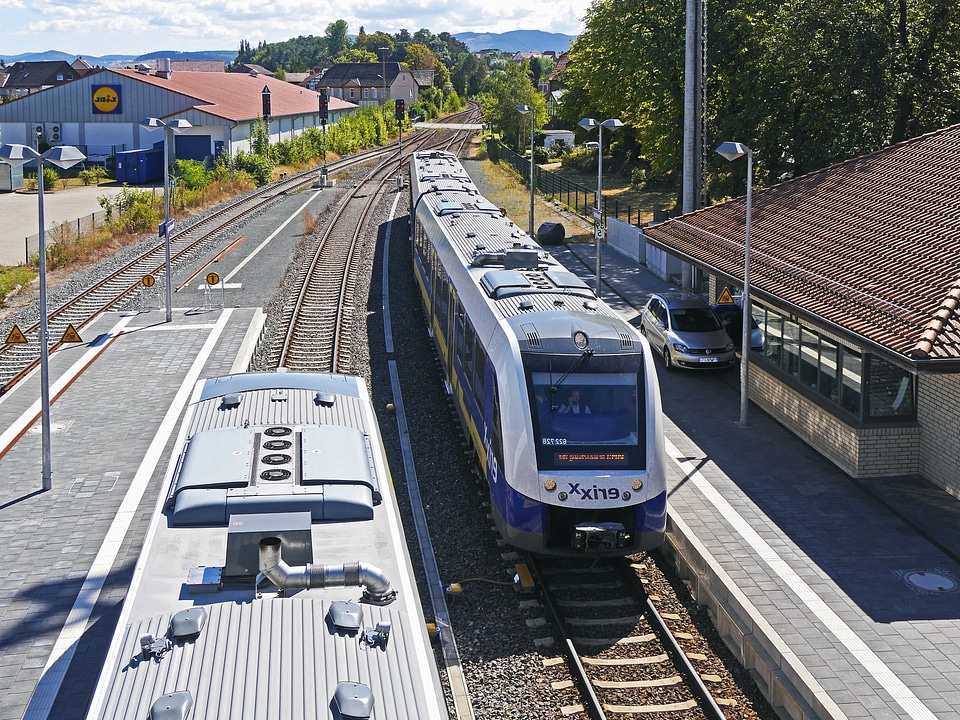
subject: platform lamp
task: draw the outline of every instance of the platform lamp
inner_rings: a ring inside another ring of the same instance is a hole
[[[530,114],[530,198],[529,221],[529,236],[534,239],[534,160],[534,130],[535,112],[533,107],[525,105],[517,105],[516,110],[522,114]]]
[[[729,161],[735,160],[745,155],[747,160],[744,255],[744,268],[742,302],[742,319],[741,358],[740,379],[741,385],[739,426],[745,427],[747,423],[748,402],[749,360],[752,310],[750,296],[750,251],[749,247],[751,218],[752,184],[752,161],[753,151],[742,143],[726,141],[716,148],[716,152]]]
[[[173,135],[194,126],[185,119],[172,119],[164,120],[152,117],[148,117],[139,124],[148,131],[152,131],[162,128],[164,129],[164,223],[162,227],[162,232],[165,242],[165,294],[166,322],[172,322],[172,292],[170,235],[173,230],[170,219],[170,150],[173,143]]]
[[[45,161],[64,169],[71,167],[87,157],[74,146],[54,146],[42,154],[27,145],[15,144],[0,145],[0,161],[15,167],[21,166],[33,160],[37,162],[38,209],[39,221],[39,261],[40,325],[41,406],[42,482],[42,490],[52,490],[52,481],[50,439],[51,430],[50,417],[50,391],[48,357],[48,336],[46,282],[46,245],[45,240],[43,164]]]
[[[604,128],[614,132],[624,126],[621,120],[614,118],[599,122],[592,118],[584,118],[577,122],[579,126],[589,131],[596,127],[598,131],[598,172],[596,204],[594,211],[596,248],[596,294],[599,299],[601,292],[601,259],[602,221],[602,158],[603,148],[602,133]]]
[[[383,106],[384,122],[386,123],[387,118],[386,97],[386,90],[387,82],[386,78],[385,61],[386,56],[385,53],[391,49],[387,47],[381,47],[377,49],[381,53],[382,67],[382,73],[381,77],[382,83],[382,92],[381,105]]]

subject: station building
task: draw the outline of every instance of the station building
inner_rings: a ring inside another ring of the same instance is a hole
[[[958,124],[752,193],[749,276],[753,315],[766,336],[765,353],[750,353],[749,399],[855,478],[917,474],[960,497],[960,317],[960,182],[960,128]],[[743,288],[746,202],[745,196],[642,228],[641,248],[645,240],[646,264],[661,276],[674,277],[671,269],[688,262],[703,275],[705,292],[716,300],[726,288]],[[800,469],[771,468],[789,481]]]
[[[141,67],[134,69],[96,69],[82,77],[0,105],[0,131],[3,143],[18,143],[33,146],[72,145],[80,149],[93,162],[109,163],[118,152],[152,148],[163,142],[163,132],[150,131],[140,126],[148,116],[164,120],[185,119],[193,126],[175,135],[175,159],[204,160],[224,152],[232,155],[241,150],[249,151],[252,129],[258,118],[265,116],[264,95],[269,96],[269,131],[271,143],[291,138],[308,128],[321,126],[318,92],[254,72],[244,73],[173,71],[169,61],[159,60],[156,69]],[[328,126],[356,110],[359,106],[335,97],[328,100]]]

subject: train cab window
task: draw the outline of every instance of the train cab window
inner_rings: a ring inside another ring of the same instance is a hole
[[[477,338],[475,350],[475,366],[473,390],[476,403],[482,414],[484,407],[484,396],[486,360],[483,347]]]
[[[595,467],[626,467],[642,461],[632,450],[644,445],[642,434],[644,426],[637,421],[645,414],[642,396],[638,397],[638,376],[632,373],[573,373],[563,378],[562,384],[556,384],[559,377],[540,372],[531,372],[530,377],[531,397],[534,431],[538,447],[538,457],[541,467],[565,467],[563,447],[606,446],[609,450],[599,453],[586,453],[590,457],[596,456]],[[631,452],[615,452],[616,448],[631,449]]]

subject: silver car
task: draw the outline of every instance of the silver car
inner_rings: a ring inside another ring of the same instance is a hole
[[[731,367],[736,361],[735,347],[715,311],[698,296],[684,293],[658,293],[650,298],[641,315],[640,331],[647,339],[651,346],[663,355],[665,367],[669,370],[678,367],[701,369],[715,369]]]

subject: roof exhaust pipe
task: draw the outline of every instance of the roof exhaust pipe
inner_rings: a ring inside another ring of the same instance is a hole
[[[377,604],[385,604],[393,601],[397,593],[389,580],[379,568],[362,562],[349,563],[337,565],[320,565],[312,563],[297,567],[290,567],[281,558],[281,539],[274,537],[262,538],[259,544],[259,559],[260,573],[281,590],[335,587],[364,587],[364,599]]]

